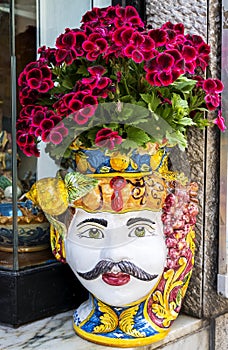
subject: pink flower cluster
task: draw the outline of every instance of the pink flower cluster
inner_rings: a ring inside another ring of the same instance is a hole
[[[54,111],[48,109],[47,107],[39,106],[28,105],[22,109],[20,114],[20,118],[17,123],[19,123],[19,128],[17,132],[17,142],[24,154],[29,156],[32,155],[38,156],[39,154],[37,149],[36,140],[39,136],[41,140],[45,142],[51,142],[54,144],[59,144],[68,133],[68,131],[65,127],[60,117],[55,114]]]
[[[199,35],[184,34],[184,25],[180,24],[165,23],[161,28],[146,30],[145,26],[135,8],[131,6],[122,7],[118,6],[111,6],[102,9],[95,8],[84,15],[80,29],[67,29],[57,39],[55,48],[40,47],[39,51],[40,57],[36,62],[29,63],[19,76],[18,82],[20,90],[19,97],[22,108],[17,124],[18,135],[17,139],[19,147],[28,155],[39,155],[37,145],[40,140],[58,144],[67,133],[61,123],[57,132],[51,130],[65,118],[70,117],[78,125],[87,124],[89,120],[95,113],[98,103],[118,101],[121,93],[124,95],[131,94],[128,90],[132,82],[127,82],[125,76],[125,67],[129,67],[132,62],[140,67],[140,81],[144,81],[150,87],[160,87],[169,86],[182,74],[195,74],[199,71],[204,72],[208,64],[210,48]],[[222,91],[222,83],[217,79],[209,79],[199,82],[206,93],[205,102],[210,110],[217,108],[221,102],[218,94]],[[42,111],[34,123],[34,114]],[[163,103],[163,98],[158,90],[158,96]],[[221,118],[216,124],[220,127]],[[138,87],[133,86],[133,90],[137,91]],[[32,111],[28,119],[28,110]]]
[[[145,69],[147,72],[146,78],[151,85],[160,86],[168,86],[178,78],[182,74],[187,73],[194,74],[194,73],[198,67],[204,72],[209,62],[210,47],[203,40],[199,35],[184,35],[184,28],[183,24],[174,24],[167,22],[159,29],[153,29],[148,32],[149,37],[154,41],[155,48],[163,48],[161,53],[159,50],[154,50],[154,59],[150,60],[146,62]]]
[[[198,81],[197,83],[197,87],[203,89],[205,93],[205,98],[206,105],[209,111],[212,111],[216,109],[220,106],[221,100],[220,93],[223,91],[224,87],[223,83],[218,79],[211,79],[213,78],[204,79],[199,76],[195,76],[197,77],[193,77]]]
[[[179,257],[188,257],[192,254],[188,243],[186,240],[188,233],[193,229],[196,222],[196,217],[198,213],[198,208],[196,204],[191,199],[191,193],[196,193],[196,184],[192,183],[188,190],[180,188],[175,189],[175,194],[172,193],[167,196],[163,208],[162,220],[164,227],[164,233],[166,237],[166,245],[168,249],[168,255],[166,268],[170,269],[171,268],[175,269],[179,267],[178,263]]]

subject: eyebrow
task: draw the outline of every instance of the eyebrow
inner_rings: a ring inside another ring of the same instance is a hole
[[[138,222],[143,222],[141,221],[152,223],[150,224],[155,224],[155,222],[147,218],[142,218],[138,217],[136,218],[132,218],[128,220],[126,225],[129,226]]]
[[[77,226],[78,227],[85,223],[91,222],[92,223],[96,223],[101,225],[105,227],[107,227],[107,223],[108,224],[106,220],[102,219],[92,218],[88,219],[86,219],[80,222]]]

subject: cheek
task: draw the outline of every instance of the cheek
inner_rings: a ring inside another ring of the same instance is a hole
[[[93,268],[97,263],[100,259],[100,250],[98,249],[94,249],[86,247],[73,243],[67,239],[66,238],[65,242],[66,260],[68,264],[76,270],[81,271],[87,271]]]
[[[143,268],[147,271],[155,271],[153,272],[159,271],[164,268],[166,260],[167,254],[167,247],[166,247],[164,239],[160,237],[149,237],[144,241],[140,241],[139,239],[137,246],[137,250],[135,250],[135,261],[139,266]]]

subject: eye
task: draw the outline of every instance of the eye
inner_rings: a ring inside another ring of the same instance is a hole
[[[104,238],[104,234],[101,229],[95,228],[90,228],[84,231],[79,234],[79,237],[82,237],[94,239],[100,239]]]
[[[135,236],[140,237],[144,237],[146,233],[146,231],[144,227],[142,226],[138,226],[140,227],[136,227],[133,232]]]
[[[153,236],[155,233],[155,227],[153,227],[149,225],[139,225],[131,227],[130,231],[128,236],[131,237],[139,237],[139,238],[147,236]]]

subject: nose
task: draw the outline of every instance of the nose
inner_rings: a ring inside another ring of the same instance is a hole
[[[128,249],[124,249],[121,247],[106,247],[108,248],[104,248],[101,252],[101,259],[108,260],[110,260],[114,262],[117,262],[125,260],[126,261],[132,260],[131,256],[129,253]]]
[[[126,230],[122,231],[122,230],[118,228],[117,230],[113,229],[109,230],[107,233],[105,244],[101,252],[101,258],[104,259],[110,260],[116,262],[123,260],[132,260],[133,251],[132,251],[131,247],[132,239],[126,235]]]

